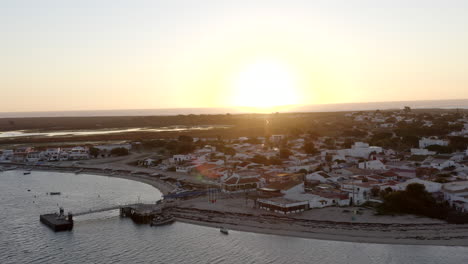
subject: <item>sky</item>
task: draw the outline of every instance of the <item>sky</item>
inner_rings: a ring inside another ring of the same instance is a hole
[[[412,100],[457,99],[468,97],[468,1],[335,0],[322,1],[298,0],[233,1],[223,0],[149,0],[145,1],[93,0],[70,1],[66,0],[5,0],[0,2],[0,112],[173,108],[214,107],[269,107],[279,105],[295,105]]]

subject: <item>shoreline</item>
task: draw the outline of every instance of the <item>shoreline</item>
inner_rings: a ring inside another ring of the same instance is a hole
[[[388,240],[375,238],[352,236],[336,236],[326,233],[321,234],[317,233],[307,233],[290,230],[285,230],[257,227],[253,227],[242,225],[222,224],[223,227],[233,231],[254,233],[261,234],[290,237],[306,239],[311,239],[325,241],[352,243],[374,244],[391,245],[399,245],[403,246],[407,245],[428,246],[439,246],[462,247],[468,247],[468,242],[466,244],[442,244],[435,241],[434,242],[421,240],[421,241],[416,240],[408,241]],[[192,220],[180,218],[176,218],[178,222],[214,228],[220,228],[220,224],[211,223],[207,222]]]
[[[33,171],[49,171],[53,172],[74,173],[79,170],[79,174],[88,174],[98,176],[102,176],[118,178],[136,181],[150,185],[155,188],[159,190],[163,195],[170,193],[175,187],[164,181],[156,177],[152,177],[141,173],[133,174],[129,171],[125,172],[121,171],[118,173],[111,173],[114,171],[108,171],[94,168],[80,167],[60,167],[28,165],[21,164],[7,163],[0,163],[0,165],[5,165],[17,167],[15,170],[27,169],[31,169]]]
[[[308,225],[315,226],[319,228],[309,227],[302,228],[294,224],[290,224],[278,217],[272,223],[252,216],[222,216],[218,218],[211,216],[203,218],[202,214],[189,217],[175,213],[177,221],[204,226],[218,228],[222,226],[231,230],[264,234],[275,235],[312,239],[344,242],[357,243],[391,244],[400,245],[422,245],[445,246],[455,246],[468,247],[468,226],[464,226],[466,237],[454,237],[450,238],[442,237],[426,237],[423,235],[415,236],[415,233],[428,231],[450,226],[447,224],[427,224],[425,231],[423,224],[392,225],[352,223],[345,223],[321,221],[309,221]],[[445,231],[435,231],[439,236]],[[457,229],[451,233],[460,235]],[[361,228],[366,225],[368,228]]]
[[[178,206],[175,210],[174,215],[179,222],[217,228],[223,226],[229,229],[238,231],[274,235],[343,242],[409,245],[460,246],[468,247],[468,225],[456,225],[444,223],[438,224],[423,224],[419,223],[409,224],[391,224],[322,221],[316,220],[307,220],[299,218],[293,218],[277,215],[256,215],[245,213],[224,212],[217,210],[205,210],[195,206],[189,206],[189,199],[186,206]],[[147,175],[126,173],[113,174],[103,170],[92,168],[72,167],[31,166],[19,164],[7,164],[18,169],[30,168],[37,171],[49,171],[71,173],[83,169],[80,173],[119,178],[136,181],[150,185],[158,190],[163,194],[169,193],[173,187],[165,181]]]

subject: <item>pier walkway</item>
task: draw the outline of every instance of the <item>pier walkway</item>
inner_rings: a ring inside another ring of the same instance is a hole
[[[82,211],[75,213],[72,214],[75,216],[80,216],[90,214],[103,212],[120,209],[121,208],[126,207],[137,208],[150,206],[148,207],[155,207],[158,205],[156,204],[134,203],[132,204],[124,204],[116,205],[105,207],[90,209],[86,211]]]

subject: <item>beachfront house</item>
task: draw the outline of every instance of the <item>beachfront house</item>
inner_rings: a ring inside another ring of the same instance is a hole
[[[89,150],[87,147],[83,147],[79,146],[78,147],[74,147],[69,151],[68,155],[68,159],[73,160],[78,160],[89,159]]]
[[[285,198],[281,197],[272,197],[274,198],[262,199],[256,199],[256,206],[261,209],[277,213],[286,215],[287,214],[297,213],[302,212],[309,209],[309,201],[298,201]]]
[[[30,163],[34,163],[40,161],[41,157],[41,152],[37,151],[32,151],[27,153],[26,159],[25,161]]]
[[[442,188],[442,191],[444,195],[444,199],[448,202],[450,206],[461,212],[468,212],[468,181],[463,181],[459,182],[453,182],[444,184]]]
[[[258,174],[248,172],[244,174],[235,173],[222,180],[221,184],[221,188],[223,192],[238,192],[251,191],[255,190],[260,187],[261,183],[260,179]]]
[[[14,152],[14,150],[10,149],[6,149],[8,150],[2,150],[1,153],[0,157],[0,161],[5,162],[10,162],[12,160]]]

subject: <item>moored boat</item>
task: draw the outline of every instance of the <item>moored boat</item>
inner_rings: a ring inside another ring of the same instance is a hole
[[[226,227],[221,227],[220,230],[220,232],[226,235],[228,235],[229,234],[228,229],[224,228]]]
[[[161,215],[162,216],[158,216],[153,219],[150,224],[152,226],[159,226],[173,223],[175,220],[176,219],[172,216],[168,215],[167,216]]]

